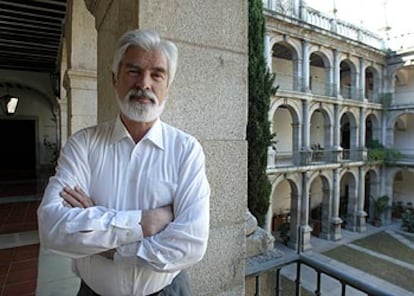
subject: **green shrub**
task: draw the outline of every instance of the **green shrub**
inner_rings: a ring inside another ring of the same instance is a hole
[[[402,228],[409,232],[414,233],[414,212],[409,210],[406,210],[402,215],[401,217],[402,221]]]

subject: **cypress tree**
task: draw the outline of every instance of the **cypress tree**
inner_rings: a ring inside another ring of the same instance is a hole
[[[270,124],[268,117],[271,96],[275,93],[276,89],[273,87],[274,75],[269,72],[266,63],[264,52],[265,19],[263,13],[263,7],[262,0],[249,0],[249,63],[248,67],[249,79],[249,105],[247,129],[248,153],[248,207],[253,215],[257,218],[259,226],[263,226],[268,207],[271,190],[271,185],[266,174],[267,162],[267,149],[271,144],[272,136],[270,132]]]

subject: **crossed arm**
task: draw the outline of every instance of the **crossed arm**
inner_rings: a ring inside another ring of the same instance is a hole
[[[173,215],[172,206],[159,207],[159,208],[144,210],[142,211],[141,222],[140,222],[144,238],[145,237],[152,236],[163,230],[169,223],[173,221]],[[95,206],[93,199],[86,194],[80,187],[76,186],[72,188],[66,185],[60,195],[63,199],[63,204],[67,207],[73,208],[77,207],[82,208],[86,208]]]

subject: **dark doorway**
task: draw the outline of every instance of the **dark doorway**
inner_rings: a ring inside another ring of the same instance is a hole
[[[35,125],[35,120],[0,120],[0,133],[1,137],[0,152],[1,157],[0,168],[0,181],[34,179],[36,176],[35,165],[36,167]]]

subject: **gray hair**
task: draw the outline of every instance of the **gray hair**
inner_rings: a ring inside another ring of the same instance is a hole
[[[118,79],[118,74],[121,64],[123,58],[126,52],[129,47],[134,46],[139,47],[147,51],[156,50],[156,49],[160,50],[165,57],[167,61],[168,86],[171,84],[174,78],[177,66],[178,52],[176,45],[172,42],[161,38],[157,32],[149,30],[141,30],[137,29],[137,30],[128,31],[119,39],[116,51],[115,52],[112,65],[112,71],[116,79]]]

